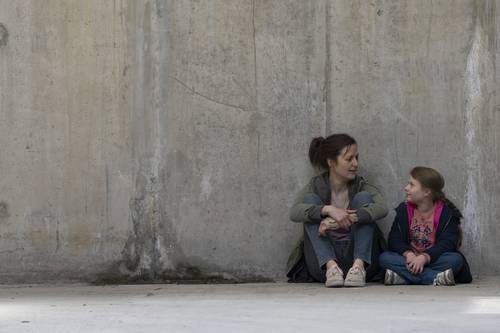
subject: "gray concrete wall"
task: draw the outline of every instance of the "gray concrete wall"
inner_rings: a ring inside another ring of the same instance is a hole
[[[500,113],[500,40],[500,1],[371,1],[331,0],[315,1],[283,0],[131,1],[12,1],[0,0],[0,277],[3,282],[74,280],[168,279],[209,277],[230,279],[283,278],[287,255],[300,235],[300,226],[288,222],[288,209],[295,194],[314,172],[305,158],[311,137],[340,131],[351,133],[359,140],[363,175],[381,187],[391,207],[401,201],[409,168],[418,164],[434,166],[446,176],[446,191],[464,212],[465,251],[477,274],[499,274],[500,260],[495,248],[500,231],[498,224],[500,191],[498,182]],[[381,223],[386,230],[393,215]]]

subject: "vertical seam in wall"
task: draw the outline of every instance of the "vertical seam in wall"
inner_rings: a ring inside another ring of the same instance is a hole
[[[158,178],[160,165],[161,165],[162,153],[162,131],[161,114],[162,110],[161,95],[161,77],[162,73],[161,68],[161,40],[160,33],[161,29],[158,14],[159,9],[158,6],[158,2],[155,2],[151,10],[152,11],[151,16],[152,20],[151,25],[151,32],[152,48],[154,56],[154,64],[152,64],[153,72],[151,76],[153,81],[152,98],[152,107],[155,120],[155,140],[153,154],[154,158],[153,171],[155,177]]]
[[[478,140],[476,134],[477,130],[475,122],[475,117],[482,109],[484,102],[483,92],[481,86],[482,82],[480,58],[483,45],[481,23],[479,17],[480,14],[476,6],[474,30],[473,36],[468,53],[465,74],[465,87],[464,91],[466,95],[465,104],[465,152],[468,157],[465,164],[466,180],[464,198],[464,230],[468,238],[465,243],[466,250],[469,250],[474,258],[481,258],[481,231],[479,227],[478,215],[477,211],[479,208],[479,194],[477,186],[481,179],[481,171]]]
[[[256,0],[252,0],[252,18],[253,40],[254,72],[254,86],[255,110],[258,114],[259,108],[258,90],[257,69],[257,56],[256,37],[255,16]],[[257,177],[259,193],[261,188],[260,183],[260,160],[261,156],[260,151],[260,133],[257,128]],[[259,202],[259,212],[262,212],[262,195],[258,194]]]
[[[325,0],[325,47],[326,49],[324,77],[324,94],[325,116],[325,135],[326,137],[331,130],[331,118],[330,95],[329,97],[330,91],[331,61],[330,40],[330,33],[329,0]]]
[[[253,0],[252,5],[252,19],[253,37],[254,55],[253,53],[254,59],[254,86],[255,92],[254,90],[255,96],[255,108],[257,111],[258,107],[258,97],[257,76],[257,59],[256,42],[256,38],[255,17],[255,0]]]
[[[434,9],[433,5],[433,1],[431,0],[430,3],[430,11],[427,36],[426,41],[426,57],[429,57],[430,52],[430,48],[432,29],[433,21],[434,17],[433,13]]]

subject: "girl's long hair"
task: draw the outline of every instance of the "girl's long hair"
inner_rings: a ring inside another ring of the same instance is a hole
[[[449,206],[449,207],[459,218],[463,217],[461,213],[454,203],[447,198],[443,190],[445,183],[443,176],[439,172],[434,169],[427,167],[417,166],[410,171],[410,175],[420,183],[422,187],[426,188],[431,190],[432,194],[432,199],[434,203],[438,201],[442,201]],[[459,228],[460,232],[459,237],[459,242],[458,246],[460,247],[463,237],[461,228]]]

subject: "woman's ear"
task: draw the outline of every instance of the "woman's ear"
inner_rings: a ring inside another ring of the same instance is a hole
[[[336,163],[333,159],[327,158],[327,163],[329,168],[331,168],[335,166],[336,164]]]

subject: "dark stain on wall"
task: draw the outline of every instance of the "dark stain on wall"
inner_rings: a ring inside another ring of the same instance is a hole
[[[99,285],[128,284],[148,284],[152,283],[171,284],[230,284],[249,283],[276,282],[272,279],[260,276],[240,276],[229,274],[218,273],[221,269],[215,268],[216,272],[210,271],[188,264],[181,263],[176,265],[175,269],[169,270],[165,270],[159,274],[156,274],[152,279],[151,275],[131,275],[127,273],[120,273],[120,267],[123,263],[117,263],[104,272],[100,273],[96,278],[90,281],[92,284]]]
[[[160,241],[161,226],[164,222],[161,212],[161,201],[159,198],[159,189],[158,178],[150,174],[139,174],[136,179],[136,192],[134,197],[130,201],[129,205],[131,218],[133,225],[132,232],[122,252],[123,258],[123,263],[127,270],[145,278],[152,280],[156,279],[159,270],[161,257],[160,250],[157,245]],[[149,258],[149,263],[140,262],[145,256]]]
[[[7,203],[3,201],[1,201],[0,204],[0,221],[6,220],[9,216],[10,217],[9,211],[9,207]]]
[[[9,34],[7,29],[4,24],[0,23],[0,47],[7,45],[8,41]]]
[[[173,180],[172,177],[179,176],[179,171],[173,175],[162,168],[158,175],[144,170],[149,170],[148,166],[144,166],[136,176],[135,192],[129,202],[130,218],[132,225],[131,232],[122,252],[122,258],[113,263],[90,280],[96,285],[111,284],[171,283],[180,284],[211,283],[220,284],[229,283],[272,282],[273,280],[262,276],[243,274],[236,272],[228,272],[220,267],[213,266],[205,267],[184,255],[181,247],[177,244],[171,218],[165,211],[163,202],[173,199],[168,197],[165,191],[165,186],[171,186],[174,192],[181,193],[180,189],[188,181],[182,176]],[[171,163],[177,163],[176,170],[188,170],[188,160],[180,152],[170,156]],[[167,247],[168,258],[162,257],[161,247]],[[170,262],[170,268],[164,268],[165,261]]]

